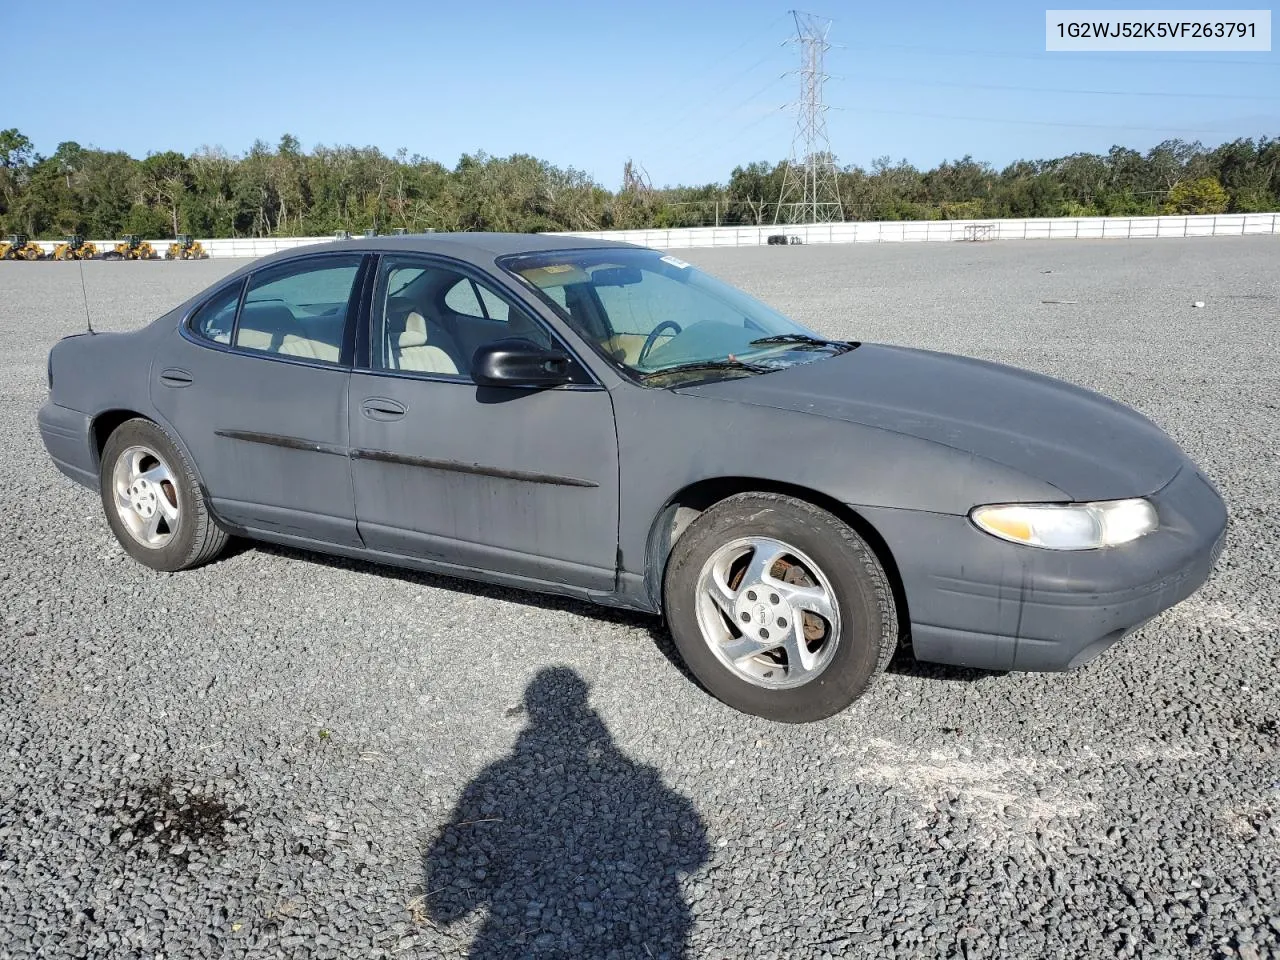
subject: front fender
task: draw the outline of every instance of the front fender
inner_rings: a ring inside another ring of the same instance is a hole
[[[674,524],[670,537],[679,533],[679,519],[672,509],[680,491],[716,478],[733,478],[736,484],[758,478],[762,490],[778,485],[811,491],[856,510],[863,506],[914,510],[961,516],[979,503],[1024,500],[1056,501],[1069,499],[1060,489],[1002,465],[945,445],[875,427],[829,419],[821,415],[753,406],[701,396],[628,386],[615,391],[620,477],[619,545],[620,593],[645,593],[645,571],[653,564],[652,531]]]

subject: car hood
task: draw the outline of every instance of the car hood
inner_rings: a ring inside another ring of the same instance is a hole
[[[905,434],[954,448],[1011,468],[1056,487],[1070,500],[1103,500],[1146,495],[1159,489],[1174,476],[1185,460],[1179,448],[1158,427],[1132,409],[1096,393],[1047,377],[1004,365],[959,356],[886,345],[865,344],[849,353],[764,374],[682,388],[677,392],[798,412]]]

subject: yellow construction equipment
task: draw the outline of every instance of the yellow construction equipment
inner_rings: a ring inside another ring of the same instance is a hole
[[[114,247],[112,251],[103,254],[103,259],[146,260],[154,259],[156,255],[153,246],[148,242],[135,235],[125,235]]]
[[[175,241],[169,245],[165,255],[165,259],[175,259],[190,260],[207,258],[208,255],[199,242],[195,240],[189,235],[178,235]]]
[[[97,255],[96,245],[83,239],[80,235],[65,236],[63,242],[57,244],[53,256],[55,260],[87,260],[94,259]]]
[[[7,240],[0,242],[0,260],[25,260],[32,261],[42,259],[44,255],[41,247],[30,241],[26,235],[15,234],[8,236]]]

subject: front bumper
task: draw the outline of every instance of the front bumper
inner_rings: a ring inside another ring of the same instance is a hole
[[[885,539],[899,567],[909,611],[913,649],[917,659],[997,670],[1061,671],[1085,663],[1153,617],[1194,593],[1206,581],[1221,551],[1227,522],[1226,508],[1216,490],[1189,462],[1160,490],[1149,497],[1159,514],[1159,529],[1131,543],[1092,551],[1054,551],[1007,543],[978,530],[967,518],[911,511],[870,509],[863,514]]]

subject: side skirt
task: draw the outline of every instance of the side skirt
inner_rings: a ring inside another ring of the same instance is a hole
[[[248,539],[277,544],[326,555],[333,555],[469,581],[485,583],[538,593],[566,597],[603,606],[654,614],[659,612],[642,599],[609,591],[597,591],[551,582],[381,551],[330,543],[272,531],[253,530],[224,522],[223,526],[231,533]]]

